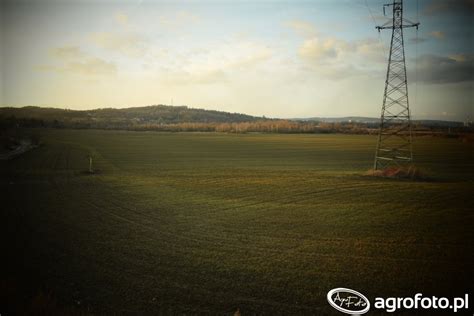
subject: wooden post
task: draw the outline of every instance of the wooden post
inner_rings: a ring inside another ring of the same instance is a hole
[[[92,167],[92,156],[89,156],[89,172],[92,173],[93,172]]]

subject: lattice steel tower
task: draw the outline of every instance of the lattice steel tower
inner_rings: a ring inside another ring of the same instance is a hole
[[[392,29],[391,43],[385,85],[380,125],[379,133],[375,156],[374,166],[374,170],[383,169],[390,166],[398,166],[411,163],[413,160],[412,150],[410,110],[409,106],[407,80],[404,46],[403,28],[414,27],[418,29],[419,23],[415,23],[403,18],[403,0],[394,0],[393,3],[383,5],[384,13],[386,7],[392,7],[393,11],[393,18],[389,21],[381,26],[375,26],[378,31],[385,29]]]

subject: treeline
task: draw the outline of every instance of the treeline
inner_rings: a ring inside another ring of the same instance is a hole
[[[111,129],[141,131],[189,132],[214,132],[237,133],[250,133],[254,132],[269,133],[340,133],[363,134],[373,133],[374,129],[366,124],[345,122],[337,123],[330,123],[310,121],[298,121],[270,119],[245,122],[190,122],[172,123],[142,122],[130,120],[104,120],[98,121],[68,120],[48,120],[29,118],[4,117],[0,116],[0,127],[5,128],[13,128],[17,127],[30,128],[61,128],[84,129]]]
[[[208,132],[249,133],[255,132],[268,133],[335,133],[358,134],[377,134],[379,124],[376,120],[372,121],[360,122],[351,120],[339,122],[273,119],[255,117],[243,114],[189,108],[184,106],[173,107],[171,106],[159,105],[155,106],[121,109],[101,109],[86,111],[76,111],[60,109],[34,107],[12,108],[0,108],[0,129],[2,130],[22,127],[27,128],[59,128],[82,129],[109,129],[143,131],[190,132]],[[453,134],[468,133],[473,131],[472,125],[464,126],[459,122],[427,121],[413,121],[413,132],[417,135]]]
[[[299,121],[275,119],[270,119],[263,117],[256,117],[244,114],[189,108],[185,106],[175,106],[157,105],[153,106],[119,109],[102,109],[77,111],[53,108],[27,107],[19,108],[0,108],[0,127],[8,128],[21,127],[36,128],[40,127],[49,128],[96,129],[112,129],[146,131],[195,132],[217,132],[240,133],[258,132],[269,133],[367,133],[371,130],[367,125],[352,123],[328,123],[313,121]]]
[[[341,133],[364,134],[372,132],[367,127],[349,123],[331,123],[305,122],[285,120],[265,120],[265,121],[230,123],[185,123],[162,125],[139,125],[130,127],[131,130],[144,131],[148,130],[153,131],[186,132],[215,132],[238,133],[327,133]]]

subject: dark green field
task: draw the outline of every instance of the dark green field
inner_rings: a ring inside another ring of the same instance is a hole
[[[432,178],[428,182],[376,178],[365,175],[372,163],[375,141],[373,136],[323,135],[284,135],[178,134],[82,130],[38,130],[43,145],[9,161],[0,161],[2,202],[1,223],[3,249],[2,296],[9,303],[0,313],[7,316],[10,309],[27,311],[42,308],[58,311],[103,314],[231,314],[239,308],[242,314],[337,314],[326,302],[327,291],[338,286],[352,288],[369,296],[410,296],[416,293],[452,296],[473,293],[471,279],[474,263],[471,257],[474,239],[473,192],[474,163],[473,144],[454,139],[416,138],[414,148],[417,165]],[[95,175],[86,174],[90,153],[94,158]]]

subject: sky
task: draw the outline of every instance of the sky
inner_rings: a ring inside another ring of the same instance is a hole
[[[242,1],[162,1],[140,0],[116,1],[3,0],[0,5],[0,106],[24,106],[31,105],[73,109],[116,108],[162,104],[187,106],[279,118],[362,116],[379,117],[381,109],[391,32],[387,30],[378,33],[374,26],[383,24],[390,16],[383,16],[382,5],[391,0]],[[421,23],[419,30],[412,28],[404,30],[411,113],[415,119],[473,120],[474,116],[473,89],[474,74],[473,29],[474,0],[404,0],[404,17]]]

